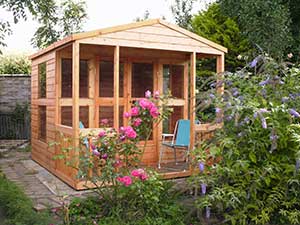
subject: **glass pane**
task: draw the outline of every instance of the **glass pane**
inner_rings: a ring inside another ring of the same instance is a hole
[[[89,85],[88,82],[89,78],[88,73],[88,61],[86,60],[80,60],[80,79],[79,94],[80,98],[88,98],[88,89]]]
[[[72,106],[62,106],[61,109],[61,124],[63,125],[72,127]]]
[[[72,60],[70,59],[62,59],[61,72],[61,97],[64,98],[71,98],[72,96]]]
[[[114,117],[114,111],[113,106],[100,106],[99,109],[99,127],[103,127],[102,119],[103,120],[107,120],[108,124],[105,126],[112,127],[113,127],[114,121],[113,123]],[[123,126],[124,122],[123,119],[124,121],[123,113],[124,115],[124,106],[119,106],[119,125],[120,127]]]
[[[114,70],[114,66],[112,61],[101,61],[100,63],[100,67],[99,72],[100,70],[99,79],[99,97],[113,97],[114,88]],[[119,97],[123,97],[123,92],[124,72],[124,63],[120,63],[119,80]]]
[[[168,65],[163,65],[163,93],[166,94],[167,94],[167,91],[170,90],[170,66]]]
[[[145,63],[133,63],[132,66],[132,97],[136,98],[140,98],[144,97],[146,91],[148,90],[153,91],[153,64]]]
[[[39,125],[39,129],[38,136],[39,140],[46,142],[46,106],[39,106],[38,109]]]
[[[64,98],[71,98],[72,96],[72,59],[62,59],[61,72],[61,97]],[[88,96],[88,85],[89,87],[88,80],[88,64],[87,60],[80,60],[80,75],[79,80],[80,78],[79,89],[79,96],[82,98],[87,98]]]
[[[38,65],[38,73],[39,91],[38,89],[39,98],[46,98],[46,63],[42,63]]]
[[[171,76],[170,83],[172,96],[176,97],[177,98],[183,98],[183,89],[188,87],[183,87],[184,79],[184,66],[182,65],[172,65],[171,68]]]
[[[109,127],[113,127],[113,123],[114,113],[113,106],[100,106],[99,109],[99,127],[103,127],[104,124]],[[106,122],[102,122],[104,121],[106,120]]]
[[[177,121],[181,119],[183,119],[183,107],[181,106],[174,106],[173,108],[173,112],[169,118],[164,120],[163,123],[163,133],[174,133],[175,126]]]
[[[79,109],[79,119],[83,124],[85,128],[89,128],[89,107],[87,106],[80,106]]]

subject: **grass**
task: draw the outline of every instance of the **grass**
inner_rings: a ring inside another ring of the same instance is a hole
[[[47,225],[51,224],[52,220],[48,212],[38,213],[33,209],[33,205],[31,201],[17,185],[5,178],[2,172],[0,170],[0,210],[1,214],[0,221],[3,221],[2,225],[12,225],[10,224],[19,225]]]

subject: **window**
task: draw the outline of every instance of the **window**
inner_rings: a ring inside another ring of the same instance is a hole
[[[170,90],[173,97],[179,98],[183,98],[183,88],[187,88],[182,86],[184,82],[184,66],[182,65],[164,65],[163,68],[163,90],[165,94],[168,91],[166,90]]]
[[[61,72],[61,97],[64,98],[72,98],[72,59],[62,59]],[[87,60],[80,60],[80,75],[79,80],[80,78],[79,85],[79,96],[82,98],[88,98],[88,64]]]
[[[147,90],[153,91],[153,64],[145,63],[133,63],[132,66],[132,97],[137,98],[143,98]]]
[[[46,98],[46,62],[39,64],[38,67],[38,97],[41,98]]]
[[[63,125],[72,127],[72,106],[62,106],[61,109],[61,124]]]
[[[100,67],[99,72],[100,70],[99,87],[99,97],[113,97],[114,89],[114,69],[113,62],[109,61],[101,61],[100,63]],[[124,63],[120,63],[119,78],[119,97],[123,97],[123,90],[124,70]]]
[[[108,120],[108,122],[107,126],[109,127],[113,127],[114,123],[114,110],[113,106],[100,106],[99,109],[99,127],[103,127],[102,120],[104,119]],[[119,126],[123,126],[124,122],[124,115],[123,117],[124,111],[124,106],[119,106]]]
[[[38,128],[38,139],[44,142],[46,142],[46,106],[39,106],[38,109],[38,123],[39,121]]]

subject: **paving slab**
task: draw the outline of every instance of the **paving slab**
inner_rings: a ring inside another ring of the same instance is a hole
[[[63,202],[68,202],[74,197],[85,197],[93,192],[89,190],[83,191],[77,191],[73,189],[58,178],[45,169],[35,162],[30,158],[30,152],[25,152],[21,150],[17,147],[25,143],[19,141],[15,142],[15,147],[13,147],[13,142],[11,141],[3,147],[3,144],[1,148],[6,155],[1,155],[0,160],[0,168],[7,178],[15,183],[24,190],[25,194],[32,199],[32,201],[36,210],[52,209],[56,209],[62,206]],[[63,199],[63,196],[67,196],[68,197]],[[0,144],[4,142],[0,142]]]

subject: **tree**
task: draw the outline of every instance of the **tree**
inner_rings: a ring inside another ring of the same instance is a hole
[[[210,5],[206,11],[199,12],[197,16],[195,14],[191,22],[192,31],[202,36],[228,48],[228,53],[226,56],[226,70],[233,71],[237,68],[242,66],[246,63],[237,56],[241,55],[246,54],[251,48],[248,40],[242,34],[237,23],[232,19],[224,15],[221,10],[219,4],[215,3]]]
[[[27,20],[29,14],[31,14],[35,20],[39,22],[40,25],[34,35],[31,43],[36,47],[42,48],[47,46],[61,38],[72,33],[80,31],[83,23],[87,17],[85,10],[85,2],[81,0],[77,2],[70,0],[63,0],[59,6],[55,0],[0,0],[0,6],[13,14],[14,23],[17,23],[21,20]],[[3,19],[0,22],[0,45],[5,46],[5,42],[4,42],[6,35],[12,34],[10,27],[10,22]]]
[[[190,28],[190,24],[192,17],[191,11],[195,0],[175,0],[175,3],[171,6],[171,10],[175,20],[176,24],[183,28],[188,29]]]
[[[219,0],[223,12],[237,21],[242,31],[251,42],[260,46],[262,49],[275,57],[281,57],[284,52],[291,46],[292,40],[290,25],[291,21],[290,16],[290,10],[286,1],[280,0]]]
[[[137,17],[133,20],[136,22],[140,22],[146,20],[150,18],[150,14],[149,10],[146,10],[143,15],[142,17]]]

